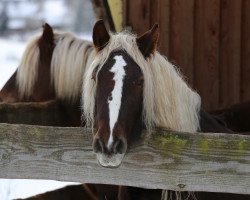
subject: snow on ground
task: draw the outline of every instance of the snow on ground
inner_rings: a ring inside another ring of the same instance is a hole
[[[47,191],[50,191],[64,187],[68,185],[73,185],[78,184],[80,183],[66,182],[62,182],[50,180],[34,180],[6,179],[0,179],[0,199],[3,200],[10,200],[20,198],[25,198],[39,194],[43,193]]]
[[[10,40],[6,40],[2,38],[0,38],[0,90],[4,85],[5,83],[9,78],[15,71],[18,66],[19,61],[23,52],[25,47],[25,43],[23,42]]]

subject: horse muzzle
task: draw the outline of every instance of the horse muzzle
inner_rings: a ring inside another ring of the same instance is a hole
[[[117,139],[114,141],[109,145],[105,145],[105,144],[99,137],[95,137],[94,140],[93,145],[93,149],[97,156],[97,159],[100,165],[104,167],[119,167],[122,162],[123,159],[127,149],[127,144],[126,140],[122,139]]]

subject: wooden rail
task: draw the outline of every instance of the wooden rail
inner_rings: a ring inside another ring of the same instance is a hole
[[[112,169],[99,166],[92,150],[92,135],[91,131],[83,128],[65,128],[22,125],[0,124],[0,178],[44,179],[50,179],[67,181],[127,185],[136,187],[168,189],[182,191],[197,191],[224,192],[244,194],[250,194],[250,137],[245,135],[216,134],[208,133],[175,133],[164,130],[157,130],[151,134],[143,133],[140,140],[132,145],[125,157],[121,167]]]
[[[78,118],[80,119],[80,109],[78,106],[74,106],[63,103],[57,100],[50,100],[52,101],[36,102],[22,102],[8,103],[0,102],[0,123],[23,124],[27,124],[47,126],[63,126],[63,127],[72,125],[75,121],[75,126],[79,126],[81,120],[77,120]]]

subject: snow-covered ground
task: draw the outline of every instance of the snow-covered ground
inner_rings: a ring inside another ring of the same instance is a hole
[[[62,182],[50,180],[33,180],[5,179],[0,179],[0,199],[3,200],[10,200],[20,198],[25,198],[49,191],[50,191],[61,188],[68,185],[78,184],[80,183]]]
[[[4,85],[5,83],[15,71],[18,66],[19,61],[23,52],[25,47],[25,43],[24,42],[9,40],[3,39],[5,38],[0,38],[0,90]]]

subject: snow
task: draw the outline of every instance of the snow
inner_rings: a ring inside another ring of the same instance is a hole
[[[34,180],[6,179],[0,179],[0,199],[3,200],[10,200],[20,198],[25,198],[39,194],[49,191],[50,191],[64,187],[68,185],[75,185],[80,183],[66,182],[62,182],[50,180]]]
[[[44,6],[44,10],[41,14],[44,21],[48,22],[53,26],[57,26],[61,24],[62,23],[62,19],[64,19],[63,22],[68,24],[70,19],[69,14],[66,18],[67,10],[65,6],[63,1],[47,1]],[[58,12],[53,12],[56,10]]]
[[[25,47],[25,43],[24,42],[9,40],[5,40],[2,38],[0,38],[0,88],[1,90],[5,83],[15,71],[18,66],[18,63],[20,59]]]
[[[49,22],[50,25],[55,26],[60,26],[63,24],[69,24],[71,19],[70,15],[68,14],[68,10],[65,6],[65,2],[56,0],[58,1],[53,0],[55,1],[41,1],[40,4],[36,2],[30,1],[9,2],[7,9],[8,16],[11,20],[8,23],[8,28],[13,29],[19,29],[25,27],[26,23],[30,23],[33,22],[32,24],[36,24],[38,22]],[[28,22],[27,21],[28,18]]]
[[[36,3],[32,1],[20,1],[18,2],[10,2],[7,7],[7,12],[9,17],[12,18],[22,18],[29,17],[31,15],[35,15],[38,10],[38,8],[37,3]]]

